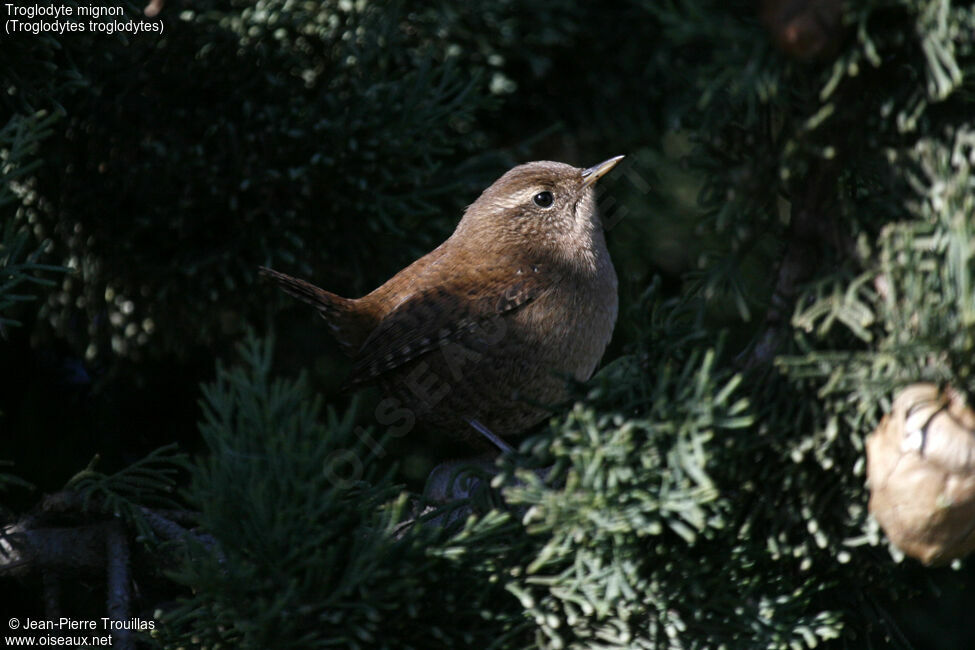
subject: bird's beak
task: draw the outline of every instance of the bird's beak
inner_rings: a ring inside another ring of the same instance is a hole
[[[590,186],[603,176],[613,169],[624,157],[622,154],[604,161],[590,168],[583,170],[582,175],[583,182],[582,187],[583,189]]]

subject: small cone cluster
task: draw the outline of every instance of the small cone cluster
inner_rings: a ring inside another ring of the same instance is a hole
[[[964,556],[975,550],[975,414],[960,393],[928,383],[918,383],[903,389],[895,398],[892,410],[866,440],[868,485],[871,493],[869,508],[892,542],[906,554],[928,565],[943,564]]]

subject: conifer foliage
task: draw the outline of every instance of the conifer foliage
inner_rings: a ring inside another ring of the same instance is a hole
[[[975,296],[975,8],[945,0],[734,0],[636,0],[608,4],[487,1],[476,9],[437,3],[416,10],[404,2],[169,1],[164,37],[42,40],[1,60],[9,80],[37,67],[54,71],[47,82],[24,82],[4,100],[13,115],[0,132],[0,328],[22,323],[24,349],[51,349],[100,373],[91,401],[119,395],[118,384],[150,378],[160,360],[183,359],[242,340],[203,383],[197,429],[150,442],[162,449],[104,474],[91,471],[68,483],[90,516],[120,519],[140,553],[131,580],[154,585],[136,606],[160,623],[142,642],[168,648],[662,648],[963,647],[972,632],[936,616],[958,605],[931,586],[974,580],[962,563],[946,574],[904,559],[869,513],[864,439],[881,422],[898,390],[921,381],[951,388],[973,404]],[[466,203],[516,159],[556,158],[584,166],[618,153],[629,158],[599,195],[621,284],[621,317],[603,367],[466,498],[446,504],[425,501],[408,465],[444,459],[408,446],[372,415],[374,395],[340,395],[330,351],[308,345],[328,332],[253,285],[259,263],[283,264],[350,295],[369,289],[449,232]],[[24,450],[31,418],[0,416]],[[16,464],[0,475],[5,495],[24,488]],[[176,438],[194,450],[192,462],[166,445]],[[7,506],[1,511],[22,530],[30,518]],[[156,378],[160,382],[197,380],[188,370]]]

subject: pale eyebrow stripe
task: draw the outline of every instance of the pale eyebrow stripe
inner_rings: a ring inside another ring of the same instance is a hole
[[[548,187],[540,185],[527,188],[516,193],[507,195],[501,200],[496,201],[497,205],[506,208],[512,208],[527,203],[536,194],[543,191],[552,191]]]

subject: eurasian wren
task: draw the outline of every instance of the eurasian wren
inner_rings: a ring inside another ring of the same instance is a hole
[[[545,407],[567,397],[567,376],[583,381],[590,377],[610,340],[617,314],[617,278],[608,252],[594,197],[593,183],[613,168],[623,156],[617,156],[586,170],[550,161],[531,162],[511,169],[485,190],[465,212],[453,234],[446,241],[361,299],[343,298],[304,281],[263,267],[261,273],[277,282],[284,291],[318,308],[345,352],[354,358],[351,384],[378,382],[389,398],[378,407],[388,416],[404,411],[424,425],[455,434],[477,430],[503,448],[496,436],[509,440],[547,417]]]

